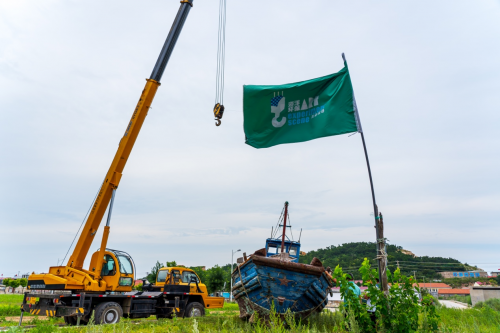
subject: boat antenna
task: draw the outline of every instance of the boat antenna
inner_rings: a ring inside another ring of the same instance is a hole
[[[283,216],[284,208],[283,208],[279,218],[276,226],[276,231],[275,229],[274,234],[272,234],[271,238],[275,238],[275,234],[278,232],[278,228],[280,225],[281,220]]]
[[[284,245],[286,230],[286,225],[288,209],[288,201],[285,202],[284,211],[284,216],[283,231],[281,247],[281,253],[285,252],[284,251]]]
[[[298,242],[300,243],[301,236],[302,230],[302,228],[301,228]]]
[[[273,227],[272,225],[271,238],[273,237]]]
[[[294,239],[292,229],[290,216],[289,215],[289,211],[287,215],[288,219],[288,228],[290,228],[291,238],[293,242]]]

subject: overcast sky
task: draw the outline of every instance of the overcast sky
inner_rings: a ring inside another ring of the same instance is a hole
[[[257,150],[243,143],[242,84],[281,84],[314,78],[336,72],[343,67],[341,52],[346,54],[369,152],[378,205],[384,216],[386,238],[418,255],[452,257],[490,271],[499,269],[500,201],[500,115],[500,4],[499,0],[387,1],[309,1],[279,0],[227,1],[225,114],[220,127],[215,127],[212,114],[215,92],[218,10],[218,0],[196,0],[162,79],[162,83],[126,167],[116,196],[108,247],[126,251],[134,257],[139,278],[157,261],[209,267],[230,263],[232,248],[250,253],[263,247],[287,199],[290,203],[290,213],[295,239],[303,228],[301,243],[304,251],[350,242],[375,241],[370,190],[360,135],[339,136]],[[0,274],[7,276],[34,271],[45,272],[64,257],[106,173],[147,78],[151,72],[179,6],[178,0],[86,0],[0,0],[0,261]],[[101,227],[90,250],[98,250],[102,231]]]

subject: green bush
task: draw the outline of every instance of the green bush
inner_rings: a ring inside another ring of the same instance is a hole
[[[421,327],[422,332],[438,332],[439,316],[436,307],[437,301],[430,295],[423,296],[422,306],[419,305],[413,278],[402,275],[398,268],[393,274],[387,269],[388,282],[392,285],[387,294],[370,281],[375,281],[378,276],[376,269],[371,269],[369,260],[365,259],[359,270],[363,278],[364,283],[368,288],[365,294],[370,298],[372,305],[376,306],[375,316],[377,320],[374,325],[367,312],[366,304],[360,301],[349,286],[347,279],[341,268],[337,266],[333,275],[340,286],[340,291],[344,302],[341,306],[341,310],[346,316],[344,327],[352,331],[369,332],[375,332],[379,331],[401,333],[417,331]]]
[[[20,306],[12,305],[0,305],[0,316],[20,316],[21,313]]]
[[[493,299],[489,299],[484,302],[479,302],[473,307],[477,309],[487,308],[485,307],[490,308],[496,311],[500,312],[500,299],[492,298]]]

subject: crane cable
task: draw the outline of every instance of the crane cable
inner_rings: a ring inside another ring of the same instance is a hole
[[[220,126],[222,117],[224,112],[223,98],[224,88],[224,77],[225,55],[225,38],[226,16],[226,0],[220,0],[219,7],[219,17],[218,36],[217,59],[216,87],[215,105],[213,111],[216,122],[216,126]]]

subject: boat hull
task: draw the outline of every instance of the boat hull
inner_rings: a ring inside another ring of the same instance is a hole
[[[236,268],[232,274],[233,284],[232,293],[239,306],[241,318],[249,318],[256,313],[262,318],[268,317],[272,307],[276,313],[282,316],[289,311],[297,317],[304,318],[315,312],[321,312],[328,302],[328,293],[331,292],[332,284],[323,267],[309,265],[257,256],[253,256],[244,263]]]

